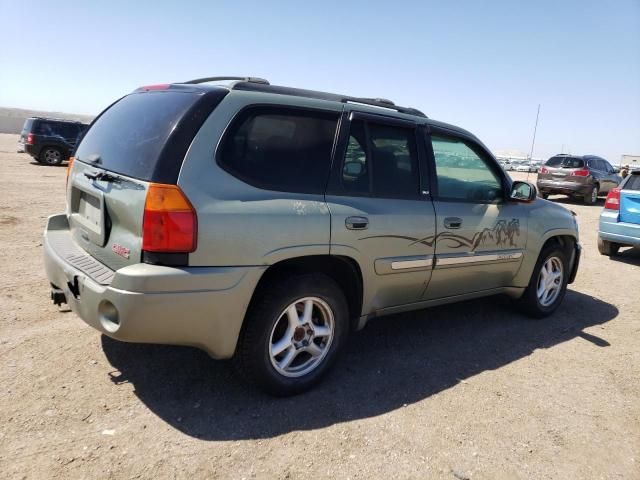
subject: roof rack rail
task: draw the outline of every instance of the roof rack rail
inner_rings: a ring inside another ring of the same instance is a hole
[[[382,98],[371,98],[349,97],[345,97],[340,101],[343,103],[354,103],[379,107],[388,108],[398,111],[400,113],[410,114],[425,117],[427,116],[424,113],[417,109],[410,107],[406,107],[398,106],[390,100]]]
[[[268,80],[256,77],[250,77],[228,76],[219,76],[217,77],[206,77],[183,82],[180,83],[187,84],[197,84],[216,81],[224,81],[228,80],[233,81],[241,81],[245,82],[261,84],[266,85],[270,85]]]
[[[397,106],[390,100],[382,98],[368,98],[354,97],[318,91],[286,87],[251,81],[241,81],[232,84],[231,89],[236,90],[258,91],[262,92],[326,100],[344,103],[352,103],[380,107],[394,110],[400,113],[408,114],[428,118],[424,113],[417,109],[408,107]]]

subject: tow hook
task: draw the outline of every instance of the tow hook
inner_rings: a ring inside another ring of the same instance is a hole
[[[60,306],[64,303],[67,303],[66,297],[64,293],[61,289],[56,288],[52,288],[51,291],[51,299],[55,305]]]

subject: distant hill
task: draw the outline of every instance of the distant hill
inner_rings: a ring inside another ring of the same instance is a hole
[[[17,134],[21,132],[25,119],[32,116],[51,117],[80,121],[84,123],[89,123],[94,118],[93,116],[56,112],[51,112],[32,110],[13,108],[0,107],[0,133]]]

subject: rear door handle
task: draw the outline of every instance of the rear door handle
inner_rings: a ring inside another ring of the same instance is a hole
[[[346,228],[352,230],[363,230],[368,228],[369,221],[368,218],[359,216],[354,216],[346,218],[345,223]]]
[[[457,217],[446,217],[444,220],[444,224],[445,228],[450,229],[457,229],[461,228],[462,224],[462,219]]]

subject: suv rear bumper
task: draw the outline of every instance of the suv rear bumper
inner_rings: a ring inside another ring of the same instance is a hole
[[[229,358],[233,355],[244,317],[253,292],[265,267],[169,267],[139,263],[117,270],[108,284],[103,283],[77,268],[65,259],[65,252],[59,248],[61,236],[68,236],[68,242],[73,242],[65,214],[49,217],[43,240],[46,274],[53,288],[62,290],[70,307],[84,322],[108,336],[119,340],[131,342],[189,345],[205,350],[214,358]],[[53,243],[50,239],[53,235],[58,236]]]
[[[537,184],[537,189],[541,192],[553,194],[555,193],[568,194],[577,194],[582,195],[589,194],[593,186],[592,184],[588,184],[572,182],[565,182],[550,180],[544,180],[538,179]]]
[[[640,246],[640,224],[635,224],[623,222],[619,222],[619,211],[605,210],[600,214],[598,234],[601,239],[623,245],[636,246]]]

